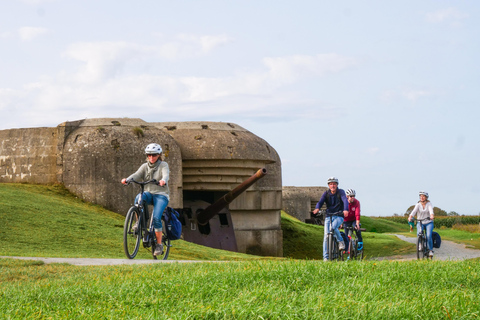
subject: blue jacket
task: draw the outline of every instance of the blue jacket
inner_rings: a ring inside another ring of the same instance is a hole
[[[327,203],[327,213],[335,213],[342,212],[343,217],[343,211],[348,211],[348,201],[344,189],[337,189],[337,192],[333,195],[330,190],[325,191],[319,201],[316,205],[316,209],[320,209],[326,201]],[[329,201],[327,201],[327,197],[329,197]],[[339,200],[338,195],[341,195]]]

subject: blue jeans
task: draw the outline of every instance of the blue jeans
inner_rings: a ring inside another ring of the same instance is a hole
[[[155,231],[160,232],[162,231],[162,223],[161,219],[164,211],[168,204],[168,198],[163,195],[156,194],[152,194],[149,192],[144,192],[142,199],[145,201],[145,210],[147,210],[147,205],[153,205],[153,224]],[[137,203],[140,196],[140,194],[138,194],[135,199],[135,203]]]
[[[427,242],[429,251],[430,250],[433,250],[433,242],[432,233],[434,228],[434,224],[433,221],[431,221],[425,224],[421,222],[417,222],[417,234],[423,233],[422,232],[422,227],[426,229]]]
[[[338,241],[343,241],[343,238],[340,233],[339,229],[338,229],[343,222],[345,218],[338,216],[333,216],[332,219],[332,226],[334,230],[334,236],[337,240]],[[324,259],[328,259],[328,247],[327,249],[328,244],[327,237],[328,239],[328,234],[330,230],[330,217],[326,217],[325,222],[324,231],[323,252],[323,257]]]

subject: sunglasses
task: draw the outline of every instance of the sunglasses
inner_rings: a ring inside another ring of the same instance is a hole
[[[148,154],[147,157],[155,157],[159,156],[159,154]]]

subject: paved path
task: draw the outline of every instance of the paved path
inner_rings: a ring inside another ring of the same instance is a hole
[[[165,263],[188,263],[211,262],[219,262],[217,261],[178,260],[164,260],[142,259],[112,259],[90,258],[56,258],[34,257],[14,257],[0,256],[0,258],[9,258],[27,260],[40,260],[47,264],[52,263],[66,263],[79,266],[94,265],[125,265],[142,264]],[[434,260],[462,260],[480,257],[480,250],[466,248],[465,244],[459,244],[449,241],[442,240],[441,248],[435,250]],[[373,258],[376,260],[412,260],[416,259],[416,253],[412,254]],[[416,237],[407,237],[403,235],[395,234],[399,239],[416,244]]]
[[[442,240],[440,248],[434,250],[434,260],[462,260],[480,257],[480,250],[473,249],[467,248],[465,244],[460,244],[450,241]],[[377,260],[410,260],[417,259],[415,252],[414,254],[404,255],[400,255],[388,257],[381,257],[375,259]],[[411,243],[416,244],[416,237],[407,237],[403,235],[393,234],[400,239]]]

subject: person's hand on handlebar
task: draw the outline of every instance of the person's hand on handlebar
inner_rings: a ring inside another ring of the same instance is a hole
[[[349,212],[346,210],[347,211],[343,211],[344,217],[347,217]]]
[[[165,186],[166,184],[167,183],[163,180],[160,180],[158,184],[161,186]]]
[[[312,213],[315,215],[319,213],[317,212],[321,211],[317,208],[315,209],[314,209]]]
[[[128,183],[127,184],[127,179],[125,178],[124,177],[121,181],[122,184],[127,185]]]

